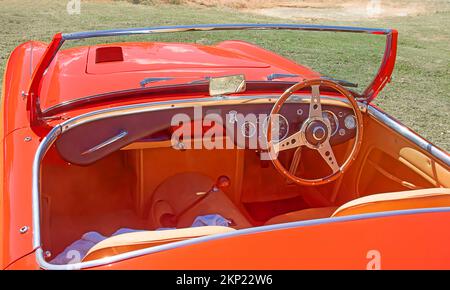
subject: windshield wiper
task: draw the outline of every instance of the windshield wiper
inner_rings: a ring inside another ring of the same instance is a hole
[[[151,77],[143,79],[140,83],[141,88],[145,88],[147,84],[163,81],[172,80],[177,78],[175,77]],[[186,84],[196,84],[205,82],[209,81],[211,77],[207,76],[200,79],[189,82]]]
[[[320,77],[327,80],[329,80],[333,81],[343,86],[348,87],[354,87],[354,88],[358,87],[358,85],[357,83],[353,83],[345,80],[336,79],[331,77],[324,76]]]
[[[147,84],[156,82],[170,80],[175,79],[172,77],[149,77],[151,78],[146,78],[141,81],[140,84],[140,85],[143,89]]]
[[[267,80],[271,81],[276,79],[287,78],[291,78],[300,77],[299,75],[295,74],[288,74],[278,73],[274,73],[267,76]],[[356,83],[349,82],[349,81],[332,78],[332,77],[323,76],[320,78],[333,81],[343,86],[350,87],[358,87],[358,84]]]
[[[277,73],[273,73],[267,76],[267,80],[271,81],[275,79],[286,78],[290,78],[299,77],[299,75],[295,74],[287,74]]]

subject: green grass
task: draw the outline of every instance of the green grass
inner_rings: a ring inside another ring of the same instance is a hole
[[[377,99],[375,103],[426,138],[446,150],[450,151],[450,4],[446,1],[440,5],[441,11],[413,17],[397,17],[355,22],[311,21],[302,21],[319,24],[335,24],[376,27],[391,27],[399,30],[399,41],[398,56],[393,80]],[[61,31],[66,32],[115,28],[204,23],[253,23],[286,22],[286,20],[242,13],[229,9],[209,8],[174,5],[135,5],[125,2],[110,2],[82,1],[82,10],[80,15],[68,15],[66,11],[66,1],[46,0],[37,1],[27,0],[18,1],[2,0],[0,4],[0,72],[3,70],[10,52],[19,44],[28,40],[36,40],[49,41],[54,33]],[[188,33],[126,38],[131,40],[187,41],[208,44],[228,39],[240,39],[250,41],[277,52],[298,62],[309,66],[325,74],[359,83],[362,87],[370,81],[379,63],[384,45],[384,37],[358,34],[315,33],[284,31],[273,32],[261,31],[231,32]],[[89,41],[77,41],[71,45],[82,45],[93,43]],[[106,38],[96,42],[118,41],[118,39]]]

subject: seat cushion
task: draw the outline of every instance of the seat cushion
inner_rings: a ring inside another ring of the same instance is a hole
[[[346,203],[340,207],[332,207],[312,208],[288,213],[274,217],[267,221],[266,225],[306,220],[330,217],[335,217],[386,211],[414,209],[417,208],[450,207],[450,188],[431,188],[429,189],[424,189],[407,191],[376,194],[358,198]]]
[[[284,223],[307,220],[325,218],[330,217],[335,211],[338,207],[322,207],[320,208],[311,208],[293,212],[288,213],[276,216],[268,220],[265,224],[268,225],[275,224]]]
[[[233,228],[218,226],[204,226],[202,227],[196,227],[170,230],[150,231],[146,231],[127,233],[111,237],[104,240],[92,247],[83,259],[83,261],[88,261],[111,256],[127,252],[160,245],[192,238],[235,231]]]
[[[430,188],[428,189],[412,190],[410,191],[396,192],[377,194],[361,197],[346,203],[337,209],[332,215],[334,217],[360,214],[376,212],[399,210],[403,210],[419,208],[444,207],[450,206],[450,189],[446,188]]]

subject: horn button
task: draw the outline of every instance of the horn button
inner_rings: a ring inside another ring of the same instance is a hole
[[[324,122],[318,120],[314,120],[309,123],[306,127],[305,132],[305,138],[308,143],[314,146],[317,146],[321,144],[325,141],[327,140],[329,133],[327,126]]]

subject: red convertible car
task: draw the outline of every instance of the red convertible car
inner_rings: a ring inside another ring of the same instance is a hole
[[[0,167],[2,182],[0,193],[0,265],[2,269],[450,269],[450,156],[371,103],[391,79],[397,51],[397,30],[384,29],[286,24],[222,24],[215,25],[172,26],[57,34],[49,44],[31,41],[18,46],[10,55],[3,81],[0,132],[2,140]],[[227,40],[212,44],[155,41],[95,44],[60,49],[65,42],[80,43],[94,38],[145,35],[158,36],[162,33],[214,33],[221,31],[251,31],[366,34],[386,37],[385,50],[378,71],[365,89],[359,93],[351,81],[335,79],[247,41]]]

